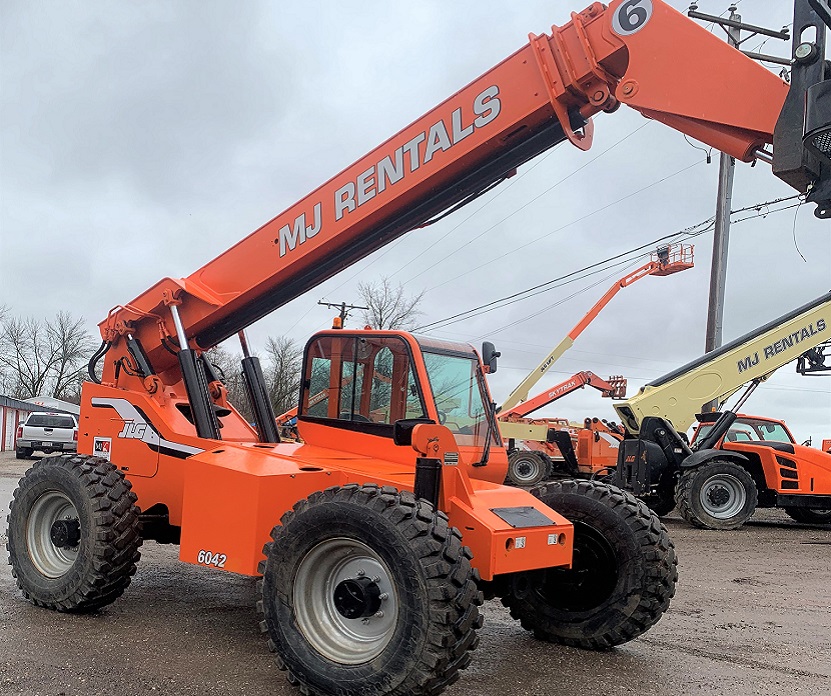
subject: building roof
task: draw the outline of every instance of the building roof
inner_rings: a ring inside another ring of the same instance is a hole
[[[39,404],[29,402],[2,395],[0,395],[0,407],[5,407],[28,412],[44,411],[45,410],[54,412],[73,413],[66,409],[49,407]]]
[[[24,399],[28,403],[37,405],[46,410],[70,413],[76,415],[80,415],[80,406],[76,404],[47,396],[40,396]]]

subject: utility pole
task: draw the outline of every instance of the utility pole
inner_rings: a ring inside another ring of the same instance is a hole
[[[722,346],[722,335],[730,224],[731,220],[732,194],[735,169],[735,158],[721,152],[720,160],[708,308],[708,316],[704,351],[708,353]],[[687,13],[689,17],[720,25],[726,31],[728,43],[739,51],[742,42],[758,34],[789,41],[790,36],[787,26],[780,31],[743,23],[741,16],[737,12],[737,3],[732,3],[728,9],[730,15],[728,19],[698,12],[698,6],[694,1],[690,6]],[[786,66],[790,66],[790,60],[750,51],[741,51],[753,59],[767,61]],[[718,402],[710,402],[704,406],[704,411],[715,411],[718,407]],[[751,32],[745,39],[741,38],[742,29]]]
[[[330,309],[334,308],[339,310],[339,314],[341,327],[345,326],[345,322],[349,315],[349,311],[358,309],[363,310],[369,310],[369,308],[364,306],[359,306],[347,304],[343,302],[339,304],[335,303],[330,303],[322,300],[317,303]]]
[[[705,347],[705,352],[710,352],[722,345],[722,329],[727,268],[732,194],[735,170],[735,158],[722,152],[720,157],[716,212],[709,293],[708,314]],[[741,29],[734,25],[726,27],[729,44],[735,48],[739,48]],[[737,6],[733,4],[729,8],[731,22],[741,23],[741,16],[736,12]]]

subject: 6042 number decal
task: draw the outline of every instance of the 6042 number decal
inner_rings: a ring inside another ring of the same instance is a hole
[[[209,566],[215,566],[213,567],[223,568],[226,562],[227,558],[226,554],[214,553],[208,550],[200,550],[197,555],[197,563]]]

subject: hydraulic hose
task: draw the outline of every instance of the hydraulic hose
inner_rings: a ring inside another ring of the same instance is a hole
[[[102,343],[90,359],[88,366],[88,373],[90,380],[100,385],[101,381],[97,376],[95,371],[98,363],[103,356],[104,356],[111,346],[111,342],[102,339]]]

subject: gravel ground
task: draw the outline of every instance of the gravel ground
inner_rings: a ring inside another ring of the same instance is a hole
[[[666,616],[646,635],[610,652],[594,653],[540,643],[520,628],[497,602],[487,603],[481,643],[472,664],[447,696],[638,694],[642,696],[831,694],[831,592],[831,528],[795,524],[781,511],[760,511],[742,531],[720,533],[694,530],[673,515],[665,520],[680,558],[678,592]],[[92,616],[65,615],[32,607],[16,590],[5,552],[6,519],[3,513],[0,532],[0,696],[131,696],[140,694],[299,695],[275,667],[256,625],[255,580],[179,563],[176,548],[149,542],[144,546],[138,572],[123,598]],[[17,481],[32,462],[17,462],[10,453],[0,453],[0,510],[6,510]]]

